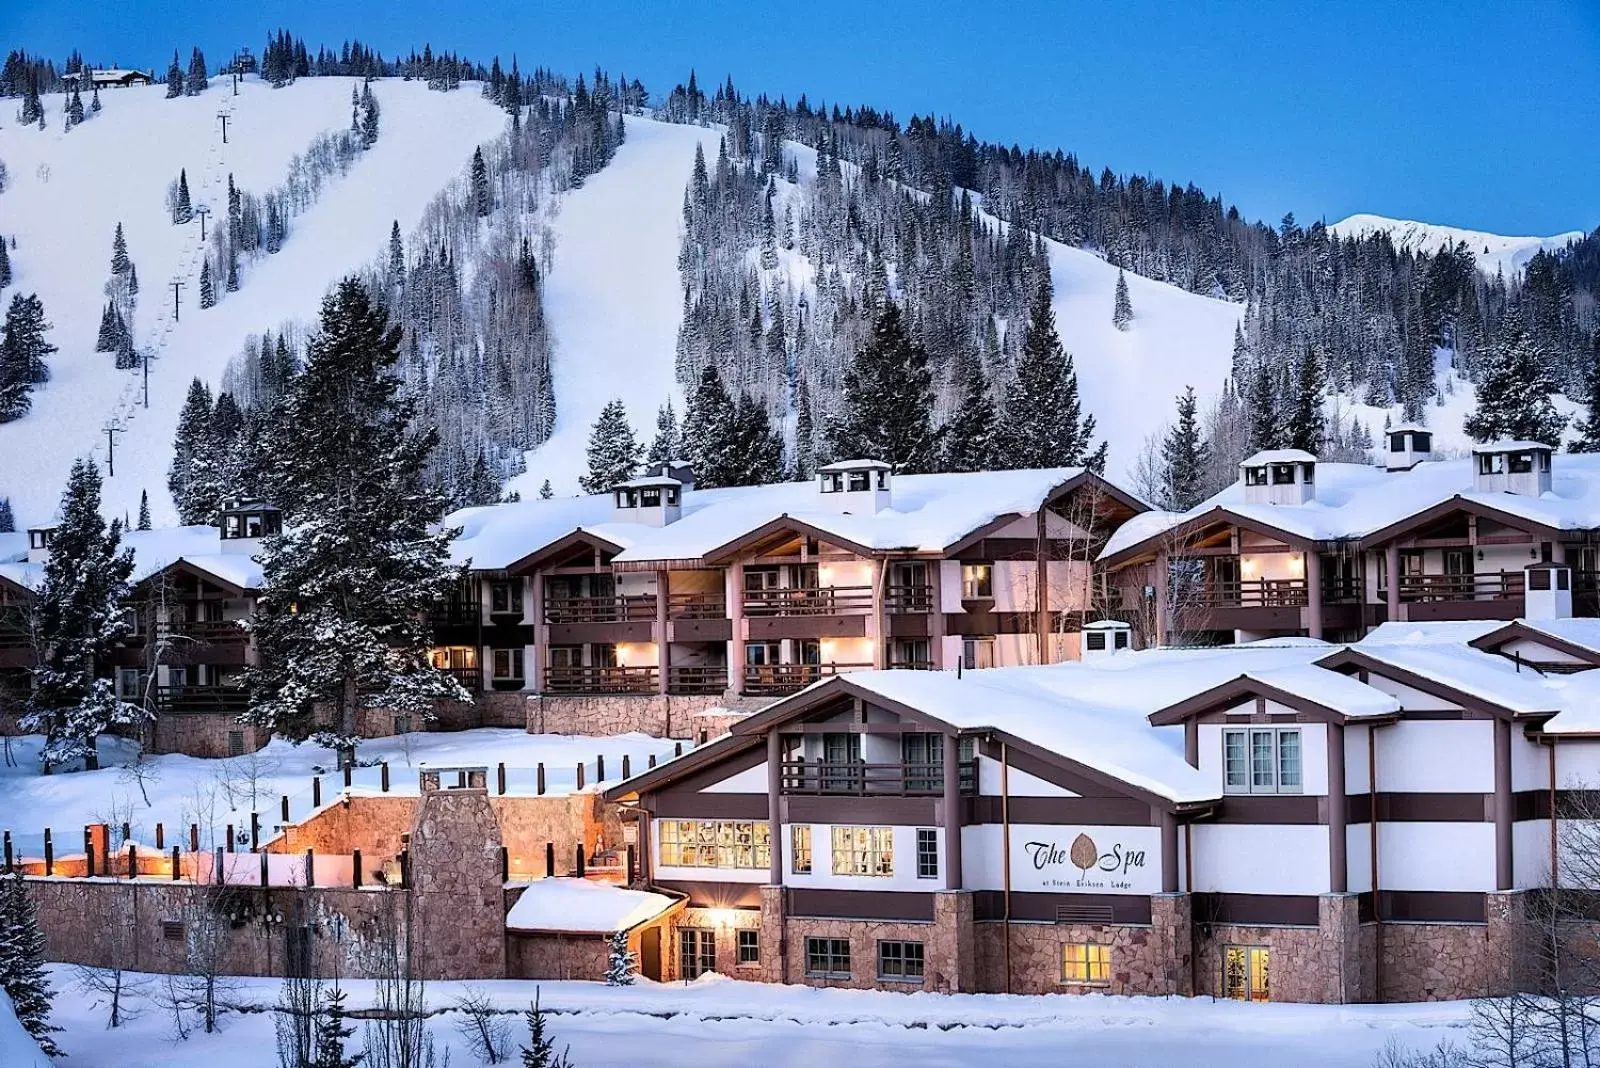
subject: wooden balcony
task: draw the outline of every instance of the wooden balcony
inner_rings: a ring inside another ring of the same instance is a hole
[[[869,669],[873,665],[863,663],[831,664],[802,664],[750,665],[746,667],[744,694],[752,696],[779,696],[793,693],[822,678],[855,670]]]
[[[1522,571],[1477,574],[1439,575],[1416,575],[1402,576],[1400,580],[1400,599],[1402,603],[1416,603],[1503,600],[1524,597],[1525,577]]]
[[[746,590],[744,609],[749,616],[820,616],[868,613],[872,607],[872,589],[868,586]]]
[[[476,667],[454,667],[452,668],[438,668],[439,671],[455,679],[468,693],[475,694],[481,692],[483,688],[483,675],[481,669]]]
[[[656,619],[657,601],[656,596],[647,594],[582,597],[546,596],[544,609],[545,622],[551,624],[574,624],[652,622]]]
[[[885,611],[894,614],[919,613],[928,613],[934,610],[933,588],[928,585],[892,585],[887,588],[885,596]]]
[[[547,669],[544,690],[551,693],[598,694],[646,694],[658,692],[658,667],[652,666],[602,666],[552,667]]]
[[[668,666],[668,693],[678,695],[711,695],[723,693],[728,687],[729,679],[727,667],[722,665],[709,666]]]
[[[240,687],[223,686],[186,685],[182,686],[157,686],[152,692],[155,707],[158,712],[166,714],[190,714],[221,713],[238,715],[247,710],[249,703],[248,691]]]
[[[237,620],[175,620],[157,623],[155,629],[158,636],[168,636],[207,644],[230,643],[248,643],[250,637]]]
[[[668,595],[668,616],[674,620],[695,620],[722,619],[726,617],[726,601],[721,593],[681,593]]]
[[[904,763],[873,764],[858,762],[809,762],[802,759],[784,761],[782,765],[782,792],[794,795],[875,796],[940,796],[945,788],[943,763],[912,764]],[[976,761],[962,761],[958,768],[961,794],[970,795],[977,793],[978,778]]]
[[[481,620],[481,606],[477,601],[453,600],[435,601],[430,607],[429,618],[430,625],[435,629],[476,626]]]
[[[1174,596],[1174,604],[1200,608],[1270,608],[1303,607],[1309,603],[1307,582],[1303,579],[1266,579],[1227,581],[1214,580],[1206,582],[1180,585]]]

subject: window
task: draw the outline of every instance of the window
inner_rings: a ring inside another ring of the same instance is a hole
[[[812,870],[811,826],[807,825],[791,825],[791,866],[793,874],[810,874]]]
[[[992,564],[962,564],[962,598],[967,599],[979,599],[993,597],[992,574]]]
[[[822,493],[834,493],[841,492],[843,488],[843,475],[838,472],[823,472],[820,476],[821,481],[820,488]]]
[[[1509,455],[1509,466],[1510,472],[1515,474],[1530,473],[1534,470],[1533,454],[1529,452],[1520,452]]]
[[[1270,468],[1271,484],[1276,485],[1288,485],[1294,482],[1294,464],[1272,464]]]
[[[430,656],[432,665],[438,670],[473,671],[477,670],[477,648],[473,646],[442,646],[431,649]]]
[[[852,976],[850,961],[850,947],[848,939],[835,938],[807,937],[805,942],[806,958],[805,972],[808,977],[848,979]]]
[[[1062,982],[1072,984],[1102,986],[1109,985],[1111,946],[1107,944],[1087,942],[1077,943],[1068,943],[1063,946],[1063,959]]]
[[[934,879],[939,878],[939,844],[936,830],[929,828],[918,828],[916,834],[917,878]]]
[[[1117,649],[1126,649],[1129,647],[1130,635],[1130,631],[1123,629],[1119,629],[1114,632],[1114,647]]]
[[[832,871],[834,875],[885,877],[893,875],[893,827],[868,827],[834,826],[832,830]]]
[[[396,736],[410,733],[412,728],[412,720],[410,714],[396,714],[393,719],[393,732]]]
[[[1267,484],[1267,468],[1263,466],[1245,467],[1245,484],[1248,486],[1262,486]]]
[[[1406,435],[1401,433],[1389,434],[1389,451],[1392,453],[1401,453],[1406,451],[1405,441]]]
[[[641,507],[650,508],[656,508],[661,506],[661,490],[658,488],[645,488],[640,491],[639,499]]]
[[[492,650],[493,668],[493,677],[498,680],[512,679],[517,680],[524,678],[524,650],[520,648]]]
[[[887,940],[878,942],[878,978],[885,981],[920,982],[924,979],[924,946],[922,942],[910,941]]]
[[[663,866],[751,869],[759,870],[770,867],[770,824],[765,821],[742,822],[735,821],[660,820],[658,829],[659,863]]]
[[[746,928],[737,930],[737,965],[746,967],[759,965],[760,960],[759,947],[759,930],[751,928]]]
[[[1303,463],[1298,466],[1300,466],[1302,481],[1305,485],[1310,485],[1314,483],[1315,471],[1315,464],[1311,463]]]
[[[245,752],[244,732],[240,730],[229,730],[227,734],[227,752],[230,757],[242,756]]]
[[[871,476],[869,471],[852,471],[847,473],[848,492],[865,492],[871,488]]]
[[[1431,451],[1431,433],[1412,433],[1412,447],[1414,451],[1421,452],[1427,452]]]
[[[1228,792],[1249,793],[1299,793],[1302,789],[1302,748],[1299,728],[1252,728],[1224,729],[1223,736],[1225,787]]]
[[[1255,946],[1227,946],[1224,953],[1223,972],[1223,987],[1225,996],[1233,999],[1252,1001],[1270,1001],[1270,960],[1268,948]]]
[[[490,583],[490,610],[492,614],[520,615],[522,611],[520,592],[520,583],[509,581],[499,581]]]
[[[968,669],[981,669],[995,667],[995,641],[991,638],[964,638],[963,643],[963,668]]]
[[[716,969],[715,931],[708,929],[678,928],[680,974],[683,979],[690,980]]]
[[[117,692],[120,697],[129,700],[139,700],[142,696],[142,692],[144,679],[139,669],[123,667],[118,670]]]

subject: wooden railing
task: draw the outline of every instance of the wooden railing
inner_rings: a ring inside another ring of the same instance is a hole
[[[483,677],[481,669],[476,667],[454,667],[436,669],[456,679],[458,683],[470,693],[479,693],[483,687]]]
[[[654,621],[658,604],[653,594],[581,597],[547,596],[545,600],[545,622],[553,624],[571,624]]]
[[[0,648],[26,647],[32,643],[27,612],[22,606],[8,605],[0,608]]]
[[[1253,580],[1197,582],[1180,586],[1174,596],[1174,603],[1198,608],[1255,607],[1301,607],[1308,603],[1307,582],[1303,579],[1257,579]]]
[[[157,635],[170,635],[206,643],[229,642],[246,642],[250,637],[237,620],[175,620],[156,624]]]
[[[668,693],[682,695],[719,694],[727,690],[729,679],[727,666],[668,666]]]
[[[1422,575],[1400,576],[1400,600],[1407,603],[1488,600],[1501,600],[1524,596],[1525,578],[1523,571],[1454,575]]]
[[[927,613],[933,611],[933,588],[928,585],[891,585],[886,589],[885,602],[885,609],[891,613]]]
[[[720,619],[726,617],[726,604],[724,596],[720,593],[688,593],[668,594],[668,611],[670,618],[691,620]]]
[[[931,660],[918,660],[899,658],[891,658],[888,663],[889,669],[904,670],[917,670],[932,671],[935,666]]]
[[[746,667],[744,693],[753,696],[771,696],[793,693],[821,678],[854,670],[870,668],[871,664],[830,664],[802,664],[750,665]]]
[[[240,687],[208,685],[187,685],[183,686],[158,686],[151,692],[157,711],[169,713],[221,713],[240,714],[248,708],[249,700],[248,691]]]
[[[745,591],[745,612],[749,615],[774,616],[825,615],[863,613],[872,608],[872,589],[866,586],[850,587],[835,587],[752,590]]]
[[[1337,604],[1360,603],[1365,600],[1365,582],[1359,578],[1349,577],[1331,578],[1323,578],[1322,587],[1323,600],[1325,604]]]
[[[882,795],[923,796],[942,794],[944,787],[944,768],[942,763],[881,763],[806,761],[802,759],[784,761],[782,765],[782,791],[787,794],[835,795],[853,796]],[[977,793],[977,767],[975,761],[962,761],[957,769],[962,794]]]
[[[546,671],[545,690],[554,693],[631,694],[653,693],[658,691],[658,667],[652,666],[603,666],[551,667]]]
[[[435,602],[430,606],[429,619],[430,624],[435,627],[460,626],[469,626],[479,624],[481,616],[481,605],[474,601],[447,600]]]

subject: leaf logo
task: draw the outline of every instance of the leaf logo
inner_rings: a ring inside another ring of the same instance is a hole
[[[1099,851],[1093,840],[1085,834],[1080,833],[1073,842],[1070,849],[1069,858],[1073,864],[1085,872],[1096,865],[1099,859]]]

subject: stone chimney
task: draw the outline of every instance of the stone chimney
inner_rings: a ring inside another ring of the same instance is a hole
[[[417,975],[427,979],[471,979],[505,974],[505,898],[501,856],[502,836],[487,791],[487,767],[426,769],[419,774],[421,797],[409,839],[407,862],[412,907],[413,945]]]
[[[1407,471],[1419,463],[1432,460],[1432,432],[1419,424],[1400,424],[1389,428],[1385,431],[1386,445],[1384,456],[1386,470],[1393,472]]]
[[[1552,490],[1552,448],[1544,443],[1520,441],[1499,441],[1476,446],[1472,449],[1474,465],[1474,491],[1484,493],[1503,492],[1532,497],[1540,496]]]
[[[892,465],[879,460],[858,459],[837,462],[818,469],[819,504],[822,510],[839,512],[845,514],[876,514],[892,505]]]
[[[1293,449],[1260,451],[1240,462],[1246,504],[1299,505],[1315,500],[1315,475],[1317,458],[1309,452]]]

